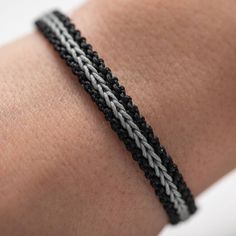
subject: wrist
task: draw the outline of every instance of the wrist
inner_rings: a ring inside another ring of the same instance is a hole
[[[11,83],[7,83],[7,91],[16,91],[15,98],[6,97],[6,104],[13,104],[18,100],[23,115],[7,125],[4,131],[12,136],[12,140],[6,139],[8,144],[3,156],[9,156],[16,161],[4,174],[9,177],[17,166],[18,174],[25,178],[16,178],[17,191],[24,190],[16,199],[23,199],[26,195],[32,204],[40,205],[32,218],[37,219],[42,209],[50,218],[54,218],[53,226],[62,225],[71,217],[72,221],[66,225],[67,235],[75,225],[89,235],[104,230],[109,235],[120,234],[120,224],[126,230],[124,234],[152,235],[166,223],[165,215],[155,198],[153,192],[128,154],[105,122],[102,116],[83,91],[74,81],[69,71],[54,54],[45,41],[39,36],[32,36],[18,47],[34,52],[28,56],[31,65],[25,60],[21,53],[13,54],[3,67],[9,68],[14,60],[19,62],[20,79],[16,87],[13,73]],[[161,6],[158,12],[157,28],[150,29],[143,23],[149,22],[137,17],[122,15],[122,21],[107,8],[105,20],[101,9],[94,11],[93,2],[82,9],[75,18],[79,28],[118,76],[120,80],[155,130],[179,167],[191,189],[197,194],[231,168],[235,151],[232,142],[235,138],[235,133],[229,127],[235,119],[234,98],[234,72],[230,65],[222,65],[226,80],[222,81],[217,75],[219,71],[214,72],[216,66],[205,62],[212,61],[212,55],[207,53],[198,58],[198,51],[194,51],[195,45],[200,49],[204,48],[201,40],[192,38],[185,49],[186,40],[189,35],[180,34],[182,27],[178,28],[179,23],[171,27],[172,21],[160,20],[171,17]],[[62,215],[56,214],[50,217],[50,211],[60,212],[61,206],[68,202],[68,197],[70,204],[65,206]],[[227,59],[231,55],[226,46],[223,50]],[[139,19],[138,24],[128,23],[129,19]],[[139,232],[133,232],[136,230],[130,225],[139,225]],[[42,205],[38,204],[44,196],[48,196]],[[37,194],[31,191],[25,195],[26,189],[36,190]],[[21,70],[22,64],[27,66],[25,70]],[[221,58],[222,54],[216,50],[217,55]],[[143,35],[143,28],[147,28],[147,32]],[[147,222],[142,221],[145,213]],[[32,171],[25,171],[25,165]],[[97,22],[96,29],[92,26]],[[92,148],[90,143],[96,143]],[[10,194],[12,184],[8,189]],[[27,211],[20,209],[19,213]],[[104,227],[104,221],[109,223]],[[172,28],[176,29],[171,34]],[[10,55],[9,50],[5,55]],[[222,146],[228,147],[222,150]],[[89,222],[93,222],[92,228]],[[231,68],[230,72],[225,70]]]

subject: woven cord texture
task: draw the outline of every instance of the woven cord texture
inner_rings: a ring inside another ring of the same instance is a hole
[[[158,137],[155,137],[151,126],[146,122],[144,117],[140,115],[140,113],[137,106],[133,104],[131,97],[126,94],[124,87],[120,85],[118,79],[112,75],[112,73],[110,69],[106,67],[103,59],[99,58],[98,54],[93,49],[91,45],[87,43],[85,38],[81,36],[80,30],[76,30],[74,25],[67,16],[58,11],[54,11],[53,13],[63,24],[67,29],[70,34],[93,64],[97,71],[104,77],[106,82],[108,86],[116,96],[121,104],[124,106],[127,112],[133,119],[137,125],[140,129],[142,133],[147,139],[154,149],[154,150],[161,159],[168,172],[173,179],[174,184],[176,185],[182,196],[188,206],[190,213],[194,213],[196,210],[196,206],[192,195],[177,167],[170,156],[166,151],[164,147],[160,143]]]
[[[173,202],[176,209],[180,216],[181,220],[186,219],[189,215],[187,207],[185,203],[181,197],[181,194],[177,191],[177,187],[173,184],[172,179],[168,174],[166,168],[162,165],[160,157],[156,155],[153,149],[147,141],[145,137],[140,133],[140,130],[127,113],[123,106],[117,99],[106,84],[102,77],[97,73],[96,69],[92,66],[90,61],[84,56],[84,53],[74,41],[60,21],[52,14],[49,14],[45,19],[52,29],[54,31],[64,44],[73,57],[84,71],[87,79],[91,81],[94,88],[99,91],[100,96],[105,98],[106,103],[112,110],[116,118],[120,120],[122,125],[128,132],[130,137],[134,139],[138,147],[142,150],[143,156],[147,158],[149,162],[149,165],[155,169],[156,174],[160,179],[163,186],[165,186],[166,193],[170,196],[170,201]]]
[[[64,45],[69,53],[70,52],[74,60],[78,63],[80,67],[85,73],[86,77],[92,84],[93,88],[99,92],[100,96],[104,98],[107,106],[111,108],[116,118],[120,120],[122,127],[128,131],[130,137],[135,140],[136,144],[142,151],[143,156],[147,158],[150,166],[155,169],[155,173],[160,179],[162,184],[165,188],[166,194],[170,196],[170,201],[174,203],[174,206],[179,214],[181,220],[182,220],[188,217],[187,207],[181,197],[180,193],[176,190],[176,186],[173,184],[172,179],[168,174],[165,167],[161,163],[160,159],[154,152],[151,146],[146,142],[146,138],[139,132],[139,128],[133,123],[132,119],[126,112],[124,108],[118,101],[114,95],[111,91],[105,84],[103,78],[101,78],[94,67],[90,64],[88,59],[84,55],[83,51],[78,47],[61,23],[51,14],[43,18],[44,22],[49,25],[54,32]],[[79,55],[78,57],[77,52]]]
[[[180,220],[180,219],[174,207],[173,203],[170,202],[168,196],[166,195],[164,187],[161,185],[160,180],[155,174],[154,169],[149,166],[147,159],[143,158],[142,153],[140,149],[136,147],[135,141],[130,138],[127,131],[122,128],[120,121],[115,118],[111,109],[107,107],[104,98],[101,98],[98,91],[94,90],[92,86],[90,81],[87,80],[84,72],[80,69],[78,64],[74,61],[71,55],[67,51],[66,47],[62,45],[60,41],[50,28],[44,21],[38,20],[36,23],[36,25],[39,29],[50,42],[53,46],[56,51],[60,54],[61,58],[65,60],[66,64],[70,67],[73,73],[77,76],[80,83],[88,94],[89,94],[98,107],[100,111],[102,111],[107,121],[109,121],[112,129],[116,132],[118,136],[124,143],[126,147],[132,154],[133,159],[138,162],[139,166],[144,171],[146,179],[149,179],[150,183],[154,189],[157,196],[159,196],[161,202],[169,218],[169,221],[173,224],[177,224]]]
[[[97,90],[101,98],[103,98],[106,104],[111,110],[113,114],[119,121],[121,125],[126,131],[130,138],[134,140],[137,147],[142,151],[142,155],[147,158],[149,166],[153,168],[157,177],[159,177],[159,182],[164,188],[166,195],[168,195],[178,213],[181,220],[187,219],[189,213],[186,204],[178,190],[179,186],[177,188],[173,179],[169,174],[167,168],[162,163],[162,159],[154,151],[152,146],[148,141],[151,139],[147,139],[144,130],[139,129],[140,125],[136,125],[137,120],[133,119],[131,112],[127,113],[126,109],[123,105],[128,106],[122,100],[122,104],[119,98],[123,95],[128,97],[125,93],[124,89],[118,84],[118,93],[114,91],[114,83],[108,83],[102,78],[101,73],[104,77],[104,74],[100,72],[102,67],[90,60],[90,59],[74,40],[65,27],[65,21],[61,22],[56,16],[54,11],[55,15],[51,14],[42,18],[41,25],[43,20],[45,30],[45,24],[59,39],[64,48],[71,54],[70,61],[73,57],[74,63],[77,62],[79,66],[84,73],[85,77],[92,85],[93,89]],[[159,149],[162,149],[158,140],[154,136],[151,128],[145,123],[149,131],[152,135],[152,140],[157,140],[156,144],[159,145]],[[136,108],[136,112],[138,119],[143,119]],[[172,217],[172,224],[179,220]],[[113,77],[110,73],[112,81],[119,82]],[[146,177],[150,175],[150,171],[145,173]],[[131,100],[130,104],[134,107]],[[91,50],[92,54],[96,53]],[[99,59],[100,63],[104,63]],[[119,92],[123,89],[123,93]],[[38,27],[40,21],[38,21]],[[96,55],[94,57],[99,58]],[[174,215],[172,211],[172,216]],[[108,71],[108,70],[104,67]]]

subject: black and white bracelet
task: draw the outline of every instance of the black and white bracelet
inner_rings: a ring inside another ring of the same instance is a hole
[[[137,106],[133,104],[132,99],[126,93],[124,87],[120,85],[117,78],[113,76],[111,70],[105,66],[104,62],[86,41],[86,40],[70,21],[70,19],[58,11],[53,12],[45,15],[35,22],[37,27],[46,37],[78,78],[80,83],[89,94],[100,110],[104,113],[105,117],[110,123],[112,128],[124,143],[126,147],[131,153],[134,160],[137,161],[140,167],[144,172],[146,177],[150,182],[161,202],[168,216],[171,223],[174,224],[185,220],[196,211],[196,208],[193,197],[177,167],[167,153],[164,147],[160,145],[159,139],[155,137],[151,126],[146,123],[145,119],[140,113]]]

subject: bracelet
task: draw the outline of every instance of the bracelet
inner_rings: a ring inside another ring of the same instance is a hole
[[[70,19],[58,11],[54,11],[45,15],[35,22],[38,28],[50,42],[78,78],[82,86],[89,94],[100,110],[104,113],[105,117],[110,123],[112,128],[125,145],[128,151],[130,151],[134,160],[137,161],[140,167],[144,172],[146,177],[150,182],[161,202],[169,218],[170,223],[175,224],[186,219],[197,210],[191,193],[177,167],[173,162],[171,157],[167,153],[165,149],[160,143],[158,138],[154,136],[151,126],[146,123],[145,119],[140,113],[137,106],[133,104],[132,99],[126,93],[124,87],[120,85],[117,78],[113,76],[111,70],[105,66],[104,62],[86,41],[86,40],[70,21]]]
[[[179,172],[177,166],[173,162],[171,158],[167,153],[164,147],[160,145],[159,138],[155,137],[151,126],[146,123],[145,118],[141,116],[137,106],[133,105],[131,97],[127,96],[124,87],[119,85],[118,79],[113,76],[110,69],[105,66],[104,60],[100,59],[97,53],[92,50],[92,46],[86,43],[86,39],[82,37],[80,31],[76,30],[74,25],[70,21],[70,19],[58,11],[53,12],[67,29],[75,41],[85,53],[88,58],[92,61],[93,65],[97,70],[97,71],[103,75],[103,78],[105,78],[108,85],[116,96],[126,109],[128,113],[135,121],[138,126],[142,132],[147,138],[148,142],[150,142],[158,156],[160,156],[164,166],[166,167],[170,175],[173,179],[176,185],[179,185],[181,189],[180,191],[189,208],[190,212],[193,213],[197,210],[191,193],[183,179],[182,175]]]

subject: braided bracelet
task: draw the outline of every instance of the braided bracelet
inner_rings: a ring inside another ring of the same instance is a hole
[[[124,87],[120,85],[117,78],[113,76],[111,70],[105,66],[104,62],[86,41],[86,40],[70,21],[70,19],[58,11],[53,12],[45,15],[35,22],[38,28],[50,42],[78,78],[82,86],[89,94],[100,110],[104,113],[105,117],[110,123],[112,128],[124,143],[126,147],[131,153],[134,160],[137,161],[140,167],[144,172],[146,177],[150,182],[161,202],[168,216],[171,223],[174,224],[185,220],[196,211],[196,208],[193,197],[177,167],[167,153],[164,147],[160,145],[159,139],[155,137],[151,126],[146,123],[145,119],[140,113],[137,106],[133,104],[132,99],[126,93]]]

